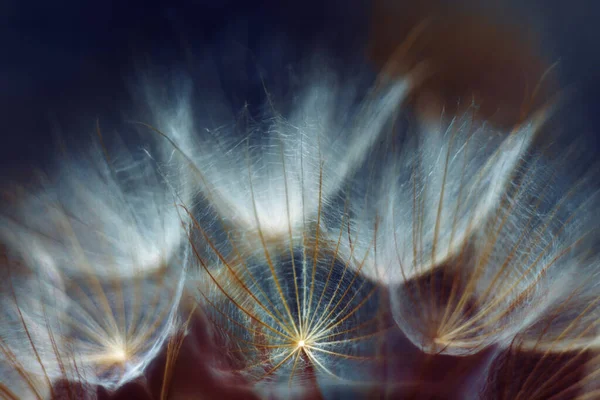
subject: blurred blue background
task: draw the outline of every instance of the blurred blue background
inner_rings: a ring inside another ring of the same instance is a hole
[[[105,1],[45,1],[4,0],[0,6],[0,41],[2,52],[0,67],[0,116],[2,123],[0,154],[3,166],[25,166],[45,159],[52,154],[56,135],[73,139],[93,132],[92,122],[97,118],[108,128],[121,120],[123,110],[130,110],[132,98],[127,85],[141,59],[167,67],[185,63],[187,52],[213,54],[225,71],[257,68],[249,65],[231,65],[220,51],[235,42],[255,53],[263,64],[275,71],[310,54],[316,43],[326,42],[333,52],[339,54],[356,52],[359,41],[365,38],[368,21],[368,0],[251,1],[247,0]],[[600,118],[597,114],[600,83],[600,57],[596,44],[600,6],[591,0],[560,1],[533,0],[519,6],[518,12],[541,31],[546,52],[560,62],[561,83],[575,85],[575,95],[569,106],[569,121],[565,123],[574,134],[586,136],[591,146],[597,147],[596,132],[600,132]],[[224,87],[245,85],[241,94],[254,99],[261,88],[257,73],[246,73],[223,82]]]

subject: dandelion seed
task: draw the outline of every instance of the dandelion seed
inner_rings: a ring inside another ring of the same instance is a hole
[[[385,145],[382,153],[355,178],[359,201],[354,202],[347,239],[342,241],[341,252],[347,256],[358,247],[358,254],[369,253],[361,272],[379,282],[398,286],[393,291],[392,300],[399,325],[420,347],[427,344],[419,342],[418,336],[429,336],[432,332],[410,332],[415,327],[430,329],[444,313],[436,309],[444,306],[438,299],[441,291],[453,288],[454,296],[462,289],[458,280],[452,278],[449,268],[453,263],[464,264],[469,261],[465,254],[470,239],[500,205],[503,193],[536,131],[536,123],[525,124],[520,130],[507,138],[501,133],[496,133],[485,124],[478,123],[468,115],[463,118],[452,119],[446,126],[428,123],[420,125],[415,137],[406,138],[399,153],[389,153],[390,146]],[[437,278],[432,275],[441,266],[446,266]],[[376,233],[375,245],[370,243]]]
[[[199,182],[202,194],[215,213],[209,224],[195,218],[193,209],[184,208],[194,218],[189,236],[200,272],[195,280],[199,301],[209,313],[216,330],[222,333],[236,369],[262,391],[299,390],[314,378],[322,389],[331,381],[359,385],[373,385],[378,379],[367,365],[380,362],[377,344],[391,324],[380,305],[379,289],[360,274],[363,253],[358,250],[348,258],[339,253],[346,226],[341,226],[337,232],[329,230],[323,211],[332,196],[337,196],[345,177],[360,164],[408,90],[407,82],[372,92],[347,129],[347,143],[342,142],[334,111],[339,106],[336,81],[318,79],[310,85],[307,94],[289,118],[276,113],[263,124],[252,125],[244,131],[248,136],[237,145],[224,131],[212,132],[221,141],[235,143],[218,152],[214,144],[205,148],[197,146],[189,154],[175,144],[186,156]],[[216,143],[207,138],[203,143]]]
[[[364,201],[353,204],[348,239],[342,240],[341,252],[347,256],[357,247],[359,255],[370,250],[361,272],[380,282],[396,285],[391,296],[396,321],[414,343],[426,351],[466,354],[479,350],[492,343],[508,343],[514,335],[533,321],[548,307],[550,299],[541,290],[563,291],[574,261],[569,255],[579,242],[578,226],[588,211],[583,203],[581,209],[569,212],[578,183],[561,198],[551,192],[552,178],[541,166],[540,156],[529,156],[527,151],[540,124],[538,116],[520,126],[508,137],[468,116],[437,124],[421,120],[417,137],[405,139],[400,154],[381,155],[355,178]],[[375,231],[377,235],[374,247],[369,243]],[[389,154],[389,145],[383,151]]]
[[[64,380],[102,386],[112,389],[140,376],[172,332],[186,269],[185,241],[181,241],[183,233],[182,220],[174,205],[173,188],[165,185],[150,158],[104,158],[98,146],[86,161],[83,157],[72,163],[65,163],[56,181],[44,180],[44,189],[27,193],[17,206],[3,215],[2,235],[12,254],[25,260],[25,266],[36,276],[52,274],[61,285],[27,294],[29,281],[15,282],[12,287],[18,294],[4,306],[4,312],[22,315],[20,328],[5,326],[0,331],[1,339],[14,336],[5,353],[10,354],[20,347],[30,347],[19,352],[35,353],[37,359],[9,363],[17,368],[39,374],[40,367],[48,381]],[[49,340],[27,341],[23,331],[50,336]],[[35,306],[30,306],[21,300],[29,298]]]
[[[323,383],[331,381],[349,384],[373,384],[375,378],[367,365],[377,365],[377,342],[391,325],[380,313],[378,290],[326,251],[319,249],[319,254],[311,255],[312,245],[294,251],[293,255],[273,255],[270,261],[259,258],[242,261],[247,265],[229,263],[206,273],[214,286],[212,292],[205,290],[199,294],[217,328],[228,338],[231,357],[238,360],[240,373],[264,390],[281,390],[286,387],[297,390],[308,380],[315,379],[312,370]],[[267,266],[270,262],[276,267],[272,273]]]

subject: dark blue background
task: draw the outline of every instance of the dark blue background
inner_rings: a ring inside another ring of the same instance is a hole
[[[185,51],[202,52],[211,47],[213,52],[219,52],[225,33],[253,51],[262,43],[263,61],[265,39],[285,35],[285,46],[266,50],[276,52],[285,52],[288,59],[297,60],[309,53],[313,43],[327,41],[336,52],[347,52],[353,49],[354,39],[364,37],[368,21],[368,0],[347,1],[337,0],[306,1],[180,0],[169,2],[135,0],[131,1],[34,1],[6,0],[0,6],[0,106],[1,134],[0,157],[3,166],[26,165],[51,155],[56,134],[69,139],[94,130],[89,122],[99,118],[106,124],[120,119],[122,110],[130,106],[130,93],[126,87],[127,79],[132,76],[137,61],[146,58],[167,67],[182,62]],[[599,7],[592,0],[552,1],[534,0],[520,7],[526,21],[534,21],[543,31],[545,50],[561,62],[560,71],[563,84],[575,84],[576,92],[565,124],[574,134],[586,136],[592,147],[596,146],[595,132],[599,131],[598,94],[600,87],[600,55],[597,49]]]

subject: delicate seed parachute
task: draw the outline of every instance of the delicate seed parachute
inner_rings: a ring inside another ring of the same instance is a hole
[[[189,234],[199,270],[198,277],[193,282],[199,302],[210,316],[218,332],[224,334],[226,346],[238,372],[266,393],[301,393],[308,382],[316,380],[322,390],[332,383],[368,387],[382,381],[377,375],[382,356],[379,346],[390,326],[389,313],[377,286],[359,273],[367,253],[362,248],[347,256],[340,253],[341,241],[348,226],[330,227],[324,210],[332,205],[349,174],[362,163],[411,88],[411,79],[374,89],[358,104],[355,116],[346,114],[351,103],[334,75],[321,69],[306,84],[291,115],[282,115],[270,104],[268,117],[256,124],[245,114],[241,123],[245,136],[241,141],[235,137],[236,125],[210,133],[201,139],[202,146],[190,138],[178,138],[190,151],[182,150],[190,164],[190,171],[197,180],[203,200],[212,210],[193,219]]]
[[[27,384],[18,383],[16,389],[6,387],[17,396],[25,385],[34,398],[45,398],[53,383],[63,380],[113,389],[140,376],[173,331],[186,270],[187,250],[181,218],[174,204],[176,195],[185,196],[185,190],[163,180],[166,163],[162,166],[151,161],[143,151],[136,155],[122,151],[115,153],[98,146],[65,162],[55,178],[41,177],[37,187],[20,190],[17,201],[4,210],[1,233],[3,241],[8,247],[7,265],[3,267],[2,325],[0,335],[2,363],[17,372]],[[52,399],[58,395],[51,390]]]
[[[498,132],[468,114],[434,124],[423,119],[415,134],[402,142],[399,155],[384,149],[390,158],[384,165],[374,163],[358,174],[357,179],[361,183],[364,201],[357,204],[351,220],[347,243],[368,248],[374,234],[376,245],[361,269],[375,280],[392,284],[390,297],[395,320],[411,341],[426,352],[462,355],[475,353],[492,344],[507,346],[516,335],[549,311],[552,303],[572,292],[572,275],[593,276],[596,262],[581,259],[593,248],[589,238],[597,237],[596,226],[585,222],[597,207],[597,196],[587,194],[580,188],[589,182],[589,177],[577,180],[566,190],[558,189],[560,183],[542,151],[531,151],[534,136],[546,115],[535,114],[509,134]],[[353,248],[349,246],[345,250],[347,255]]]
[[[377,172],[380,184],[370,184],[365,202],[358,204],[353,223],[355,230],[351,243],[367,243],[376,231],[377,247],[362,269],[375,279],[398,286],[392,290],[391,298],[396,320],[411,340],[428,352],[471,353],[499,340],[511,331],[505,320],[501,330],[492,327],[488,333],[481,330],[486,324],[482,316],[470,322],[474,310],[471,296],[482,286],[496,278],[492,285],[505,282],[508,287],[518,280],[518,274],[503,256],[509,244],[503,241],[517,230],[534,243],[542,234],[536,231],[543,223],[530,221],[523,226],[507,225],[507,220],[518,225],[527,205],[522,198],[515,200],[503,211],[507,187],[521,163],[539,125],[535,119],[522,125],[509,135],[495,131],[469,114],[438,124],[422,123],[415,134],[404,142],[400,154],[392,155],[388,165]],[[482,305],[484,310],[494,307],[513,308],[514,303],[500,305],[496,298]],[[490,228],[478,243],[475,237],[492,219],[496,230]],[[535,276],[544,267],[536,265],[532,273],[523,266],[523,273]],[[462,322],[471,328],[466,336],[461,336]],[[535,251],[521,241],[519,245],[530,252]],[[533,262],[521,255],[520,263]],[[503,276],[509,268],[511,278]],[[507,229],[499,236],[498,229]]]

